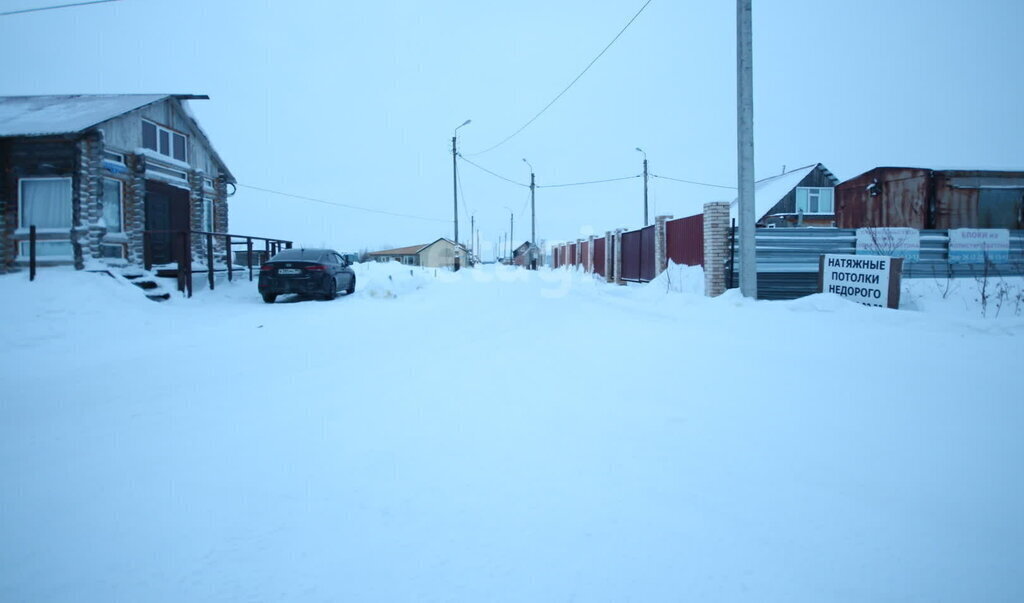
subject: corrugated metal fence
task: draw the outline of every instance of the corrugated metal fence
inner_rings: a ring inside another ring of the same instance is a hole
[[[648,282],[657,276],[656,242],[657,230],[655,224],[635,230],[621,233],[621,279],[625,281]],[[665,253],[667,259],[678,264],[693,265],[704,265],[703,214],[696,215],[665,222]],[[605,275],[606,258],[615,258],[614,238],[594,237],[591,263],[590,241],[570,242],[556,246],[552,253],[552,263],[554,267],[582,265],[585,271]]]
[[[818,257],[823,254],[856,254],[856,229],[806,228],[786,228],[782,229],[760,229],[756,231],[758,285],[758,297],[762,299],[792,299],[817,292]],[[948,247],[949,239],[947,230],[921,230],[920,260],[903,263],[903,278],[953,278],[981,276],[984,271],[984,264],[951,264],[948,260]],[[1009,261],[989,267],[990,276],[1024,276],[1024,231],[1011,230]],[[739,280],[739,251],[733,228],[734,259],[732,270],[726,272],[730,276],[729,287],[737,287]]]
[[[652,280],[655,276],[655,265],[654,226],[648,226],[638,230],[625,232],[621,236],[621,260],[622,280],[629,281],[646,282]]]
[[[667,258],[677,264],[694,266],[698,265],[703,266],[704,262],[703,244],[704,232],[704,224],[703,213],[688,217],[666,221],[666,244]]]

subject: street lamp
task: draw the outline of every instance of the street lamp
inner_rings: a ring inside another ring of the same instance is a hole
[[[454,211],[454,227],[455,251],[454,270],[457,271],[460,266],[458,251],[459,238],[458,225],[458,211],[457,196],[458,192],[457,169],[457,148],[456,144],[457,138],[457,131],[462,127],[471,123],[471,119],[468,119],[453,130],[452,145],[453,167],[453,189]]]
[[[533,167],[527,159],[523,157],[522,161],[527,164],[530,169],[531,175],[530,187],[531,195],[531,229],[530,252],[530,259],[529,266],[531,269],[535,268],[535,256],[534,249],[536,245],[535,222],[535,176]]]
[[[649,225],[648,208],[648,162],[646,152],[642,149],[636,146],[636,150],[642,153],[644,158],[643,163],[644,191],[644,224],[645,226]]]

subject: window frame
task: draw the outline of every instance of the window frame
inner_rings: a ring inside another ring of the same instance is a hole
[[[107,234],[120,236],[125,234],[124,211],[124,182],[120,179],[103,176],[104,184],[108,181],[112,181],[117,183],[118,187],[118,215],[119,219],[118,230],[114,231],[110,231],[110,225],[107,223],[105,214],[103,216],[105,225],[107,229]],[[103,203],[105,209],[107,201],[105,193]],[[101,208],[101,215],[105,213]]]
[[[158,154],[186,164],[189,162],[189,138],[188,134],[166,127],[147,119],[142,119],[143,129],[146,124],[156,127],[156,140],[155,144],[156,148],[152,148],[145,145],[145,137],[143,134],[142,147]],[[174,153],[175,141],[176,135],[182,138],[182,144],[183,158],[176,157]],[[160,150],[161,144],[161,138],[164,133],[167,137],[167,153]]]
[[[36,243],[37,249],[36,256],[38,260],[72,260],[74,257],[74,247],[70,239],[37,239]],[[67,244],[70,248],[68,254],[46,255],[39,252],[48,244]],[[18,239],[18,253],[17,260],[27,261],[30,257],[29,247],[31,241],[24,239]]]
[[[215,222],[214,199],[204,194],[201,199],[201,229],[206,232],[215,232]]]
[[[834,215],[835,211],[835,187],[821,186],[819,187],[797,187],[795,201],[795,212],[813,216],[824,215]],[[822,211],[821,206],[824,196],[821,192],[826,190],[830,192],[828,196],[830,204],[828,211]],[[811,211],[811,194],[817,195],[818,211]],[[805,196],[806,206],[801,209],[801,191],[806,191]]]
[[[51,228],[37,228],[37,233],[68,233],[69,237],[74,224],[74,210],[73,205],[74,201],[73,178],[69,176],[65,176],[53,177],[49,176],[39,177],[27,176],[18,178],[18,223],[17,232],[27,234],[31,225],[23,225],[23,221],[25,217],[24,206],[24,190],[23,183],[26,181],[64,181],[68,182],[69,202],[68,227],[63,227]]]

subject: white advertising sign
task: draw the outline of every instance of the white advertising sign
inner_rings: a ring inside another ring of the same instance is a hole
[[[837,294],[848,299],[870,306],[898,308],[899,302],[899,277],[903,259],[879,256],[875,257],[860,257],[853,255],[836,255],[830,254],[821,256],[819,275],[819,291]]]
[[[920,261],[920,233],[917,229],[904,227],[872,227],[870,228],[858,228],[856,232],[856,254],[861,255],[877,255],[902,258],[908,261]]]
[[[987,257],[988,261],[995,263],[1007,263],[1009,259],[1010,238],[1009,229],[976,229],[962,228],[949,230],[949,241],[948,254],[950,263],[984,263]]]

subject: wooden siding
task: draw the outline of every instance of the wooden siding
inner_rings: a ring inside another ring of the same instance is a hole
[[[795,226],[797,221],[796,215],[796,189],[803,187],[835,187],[838,183],[834,177],[819,164],[810,172],[774,206],[761,218],[761,222],[767,224],[775,224],[779,226],[788,225]],[[834,214],[826,215],[804,215],[804,225],[831,226],[834,220]],[[783,218],[769,218],[775,214],[794,214]]]
[[[204,137],[193,128],[190,119],[185,115],[184,110],[176,99],[169,99],[138,109],[102,123],[97,126],[104,134],[104,141],[107,148],[118,152],[133,152],[142,146],[142,130],[141,121],[145,119],[172,130],[188,135],[187,157],[189,165],[195,170],[201,171],[207,176],[216,177],[222,174],[225,168],[220,165],[204,142]]]

